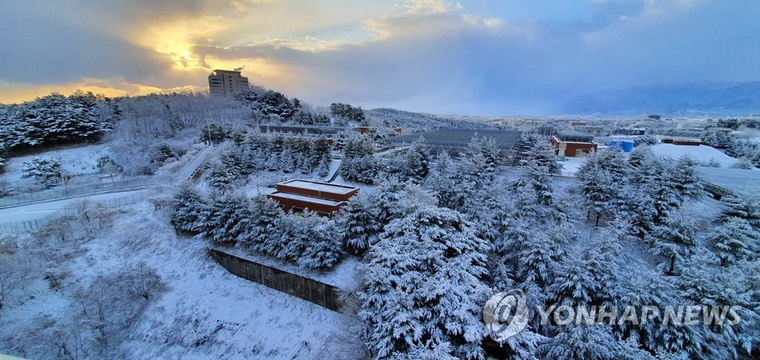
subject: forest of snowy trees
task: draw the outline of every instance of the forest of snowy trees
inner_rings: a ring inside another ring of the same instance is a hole
[[[250,200],[232,195],[209,196],[187,188],[176,194],[172,223],[178,230],[201,234],[214,242],[237,246],[252,252],[291,261],[303,267],[332,268],[342,259],[358,255],[363,261],[358,314],[364,325],[362,336],[372,356],[380,358],[483,358],[487,356],[527,358],[616,358],[695,357],[728,358],[757,351],[760,329],[758,325],[760,229],[760,204],[748,198],[727,197],[720,200],[721,215],[710,224],[695,224],[684,206],[707,199],[691,158],[673,160],[656,157],[647,147],[639,147],[627,158],[617,151],[596,154],[578,171],[579,185],[558,184],[553,176],[561,169],[547,141],[535,142],[517,179],[501,175],[490,140],[476,138],[456,159],[442,152],[433,160],[421,140],[396,159],[409,163],[430,163],[430,167],[410,175],[386,172],[369,144],[358,138],[345,143],[344,156],[350,170],[371,178],[374,188],[360,193],[333,219],[310,214],[285,213],[266,198]],[[500,344],[489,337],[481,319],[482,306],[492,293],[515,288],[525,291],[530,309],[568,305],[663,306],[683,304],[729,304],[741,307],[742,323],[736,326],[664,326],[661,318],[643,319],[639,326],[561,326],[543,323],[535,311],[524,331]],[[360,172],[355,161],[375,161],[373,173]]]

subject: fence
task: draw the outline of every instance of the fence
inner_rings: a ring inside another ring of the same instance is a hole
[[[77,214],[76,203],[67,206],[43,218],[28,221],[0,223],[0,233],[13,234],[38,230],[44,226],[47,222],[56,217],[68,214]],[[137,203],[146,199],[149,195],[146,191],[139,193],[135,193],[115,198],[90,201],[94,204],[97,203],[109,208],[116,208]]]
[[[22,194],[9,197],[0,198],[0,209],[31,204],[59,199],[65,199],[72,198],[84,195],[94,195],[119,191],[124,191],[132,189],[139,189],[157,185],[165,185],[188,180],[197,171],[200,166],[213,151],[215,147],[207,146],[196,154],[196,156],[175,173],[171,175],[149,176],[137,177],[129,179],[69,186],[31,193]]]
[[[244,259],[213,249],[208,249],[209,254],[214,260],[231,273],[237,276],[302,299],[335,311],[339,311],[339,307],[337,288],[327,284],[295,274]]]
[[[29,220],[31,221],[16,222],[8,223],[4,223],[0,224],[0,234],[4,233],[9,234],[22,233],[28,231],[32,231],[36,230],[40,228],[41,224],[38,220]]]
[[[77,197],[81,195],[95,195],[118,191],[123,191],[131,189],[139,189],[155,185],[168,184],[172,182],[173,178],[168,176],[163,176],[141,177],[110,182],[84,184],[76,186],[68,186],[65,188],[58,188],[32,193],[23,194],[4,198],[0,198],[0,208],[4,208],[18,206],[59,199],[63,200],[69,198]]]

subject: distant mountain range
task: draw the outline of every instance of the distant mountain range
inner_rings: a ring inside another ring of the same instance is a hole
[[[682,114],[689,113],[710,114],[741,115],[760,114],[760,81],[756,82],[730,83],[704,83],[681,85],[658,86],[643,88],[604,92],[572,98],[561,106],[560,111],[564,113],[581,114],[604,113],[641,113]]]

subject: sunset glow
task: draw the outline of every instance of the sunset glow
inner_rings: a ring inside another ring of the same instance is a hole
[[[92,90],[109,95],[139,95],[150,89],[161,92],[176,89],[205,89],[211,70],[241,68],[252,84],[285,91],[307,101],[321,104],[347,100],[365,106],[398,106],[423,111],[496,113],[522,111],[547,111],[553,102],[580,94],[673,83],[760,80],[760,52],[754,35],[760,33],[760,4],[747,2],[740,5],[710,1],[589,1],[566,3],[521,0],[497,1],[392,0],[376,1],[234,0],[203,0],[190,3],[109,3],[85,5],[84,0],[66,0],[66,6],[38,1],[6,3],[0,23],[0,37],[8,46],[0,62],[0,102],[19,102],[56,91]]]

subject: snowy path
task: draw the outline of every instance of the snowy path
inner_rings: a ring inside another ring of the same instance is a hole
[[[327,182],[331,182],[335,181],[335,180],[338,175],[338,171],[342,163],[342,160],[338,159],[332,159],[329,165],[329,169],[327,177],[326,175]]]

